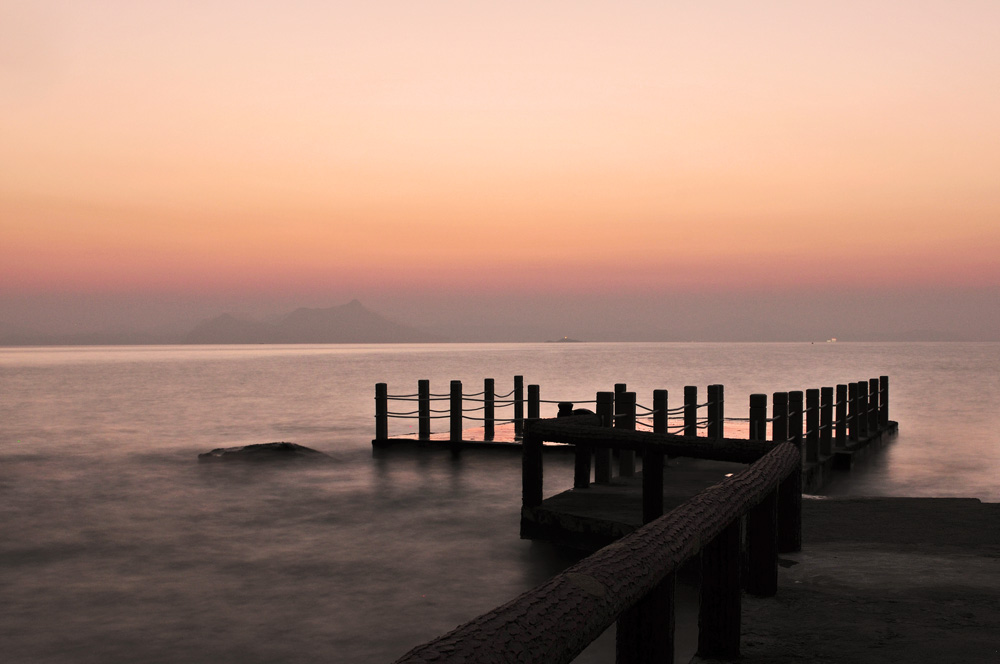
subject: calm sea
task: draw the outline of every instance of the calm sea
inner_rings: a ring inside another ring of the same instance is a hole
[[[672,405],[680,404],[683,385],[725,384],[727,416],[745,417],[748,395],[832,385],[886,375],[891,377],[891,414],[901,433],[880,453],[829,491],[845,495],[961,496],[1000,502],[1000,344],[577,344],[183,347],[0,348],[0,648],[5,662],[385,662],[535,585],[573,560],[568,554],[518,539],[519,458],[501,455],[393,454],[375,459],[371,455],[374,383],[387,381],[391,393],[415,393],[417,379],[430,378],[433,392],[446,392],[451,379],[462,379],[468,392],[480,391],[483,377],[495,377],[498,392],[510,391],[515,373],[540,386],[543,400],[587,400],[623,381],[649,406],[653,389],[669,389]],[[197,454],[213,448],[281,440],[307,445],[334,456],[336,464],[307,468],[198,464]],[[571,468],[555,459],[546,466],[546,490],[555,491],[571,485]],[[599,647],[585,656],[598,662],[606,655]],[[407,423],[393,421],[393,434],[407,430]]]

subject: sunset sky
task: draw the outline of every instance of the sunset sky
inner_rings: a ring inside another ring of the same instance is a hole
[[[179,2],[0,0],[0,333],[25,330],[65,332],[178,325],[226,310],[264,316],[302,306],[333,306],[354,298],[405,323],[470,326],[468,338],[531,336],[565,333],[590,338],[734,338],[774,338],[774,312],[793,312],[797,333],[861,338],[919,330],[976,339],[1000,339],[1000,3],[994,0],[823,2],[467,2],[451,1],[283,2],[211,0]]]

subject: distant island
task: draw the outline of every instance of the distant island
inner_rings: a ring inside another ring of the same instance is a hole
[[[444,339],[411,327],[395,323],[367,309],[356,299],[344,305],[320,309],[300,308],[280,318],[277,322],[271,323],[241,319],[227,313],[201,322],[183,338],[184,344],[287,344],[310,343],[427,343],[440,342]]]

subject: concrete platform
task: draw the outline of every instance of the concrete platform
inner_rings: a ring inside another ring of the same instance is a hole
[[[973,499],[899,498],[843,499],[805,499],[803,503],[803,552],[782,555],[778,593],[773,599],[744,596],[740,660],[692,659],[699,664],[725,662],[784,664],[807,662],[874,664],[893,662],[977,663],[1000,662],[1000,504],[985,504]]]

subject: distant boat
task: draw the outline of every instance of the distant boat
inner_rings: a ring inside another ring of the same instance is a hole
[[[582,341],[575,339],[567,337],[569,336],[565,336],[561,338],[556,340],[548,340],[547,343],[579,343]]]
[[[834,337],[827,340],[827,343],[833,343],[837,342],[837,338]]]

